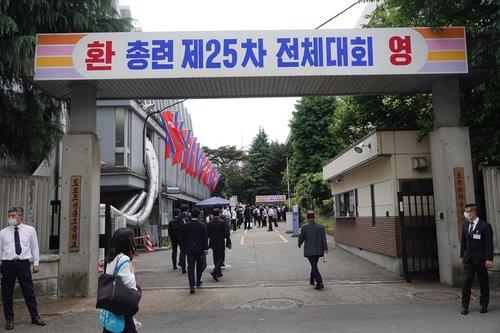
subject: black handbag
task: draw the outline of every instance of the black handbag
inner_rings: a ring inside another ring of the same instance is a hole
[[[127,260],[116,266],[113,275],[107,274],[102,274],[98,279],[98,287],[96,308],[107,310],[114,313],[130,317],[136,314],[139,309],[139,304],[142,294],[137,290],[127,287],[123,282],[120,276],[116,276],[125,263],[126,264],[131,262]]]

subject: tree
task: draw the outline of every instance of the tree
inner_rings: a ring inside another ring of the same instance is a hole
[[[376,10],[370,15],[369,27],[429,26],[436,29],[449,26],[465,26],[467,38],[467,51],[470,70],[481,69],[487,72],[484,82],[474,89],[470,91],[463,92],[461,98],[462,115],[461,119],[464,126],[468,126],[470,130],[471,147],[473,163],[477,166],[484,165],[498,165],[500,161],[500,114],[498,109],[500,98],[499,80],[500,40],[500,2],[492,0],[449,1],[445,0],[423,1],[387,0],[377,6]]]
[[[420,130],[420,137],[426,137],[433,127],[432,103],[429,94],[421,94],[417,95],[399,95],[343,97],[339,99],[338,107],[334,111],[334,118],[330,128],[332,136],[336,137],[342,149],[346,148],[359,139],[374,130],[386,130],[390,129],[407,130]]]
[[[318,172],[316,173],[305,173],[301,175],[294,190],[294,196],[297,200],[300,206],[308,210],[313,210],[318,211],[321,213],[327,213],[323,207],[323,202],[331,197],[330,190],[327,184],[323,179],[322,172]]]
[[[203,147],[203,150],[210,156],[210,160],[216,164],[221,165],[228,164],[232,162],[241,162],[247,159],[245,152],[233,145],[234,146],[223,146],[215,149],[211,149],[207,147]]]
[[[30,80],[33,76],[35,45],[35,34],[41,33],[130,31],[132,26],[130,20],[119,18],[114,7],[115,0],[64,0],[32,0],[14,1],[0,0],[0,87],[0,158],[9,157],[18,160],[27,160],[37,163],[48,156],[59,139],[61,132],[57,122],[60,106],[58,102],[46,95],[32,84]]]
[[[334,111],[337,106],[337,100],[333,97],[302,97],[296,105],[290,125],[290,138],[292,153],[289,164],[290,178],[292,189],[297,183],[300,176],[305,173],[315,173],[321,171],[323,164],[331,158],[336,155],[340,148],[339,140],[330,133],[329,128],[334,120]]]

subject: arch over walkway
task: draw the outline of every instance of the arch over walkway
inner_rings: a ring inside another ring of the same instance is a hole
[[[480,82],[480,73],[468,73],[465,28],[445,28],[439,33],[427,28],[391,28],[381,29],[271,31],[115,33],[67,34],[37,35],[34,83],[55,98],[71,100],[70,133],[63,138],[62,203],[62,218],[60,238],[61,255],[59,282],[61,296],[90,296],[97,290],[97,265],[100,151],[96,130],[96,99],[167,98],[203,98],[367,94],[414,92],[432,92],[436,127],[430,137],[436,216],[443,216],[436,224],[438,239],[440,273],[441,281],[448,284],[456,284],[459,268],[458,251],[451,245],[459,242],[458,227],[463,199],[459,200],[455,191],[454,168],[463,168],[466,201],[475,201],[468,129],[460,126],[459,86],[469,89]],[[74,221],[69,214],[72,176],[82,176],[80,220]],[[73,253],[70,245],[77,239],[80,245]]]

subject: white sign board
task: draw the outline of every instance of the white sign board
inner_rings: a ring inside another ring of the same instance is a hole
[[[260,196],[256,196],[255,202],[258,203],[281,203],[286,201],[286,195],[262,195]]]
[[[252,31],[180,32],[136,32],[114,33],[48,34],[37,35],[35,70],[35,80],[76,80],[154,78],[226,77],[345,75],[367,75],[468,73],[464,28],[445,28],[440,32],[435,32],[428,28],[382,28],[374,29]]]

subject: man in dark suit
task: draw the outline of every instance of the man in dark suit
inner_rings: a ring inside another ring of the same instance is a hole
[[[211,248],[213,252],[214,270],[210,273],[215,281],[219,281],[218,278],[223,276],[221,271],[225,255],[225,247],[231,248],[230,233],[228,225],[225,221],[220,218],[220,210],[216,208],[213,211],[213,220],[207,224],[207,230],[209,242],[209,248]]]
[[[191,216],[188,212],[188,205],[186,204],[182,204],[180,209],[181,213],[177,216],[178,224],[182,226],[182,225],[191,221]],[[187,255],[181,245],[180,250],[179,265],[182,269],[182,273],[185,274],[186,272],[186,257]]]
[[[169,221],[168,226],[168,234],[170,238],[171,242],[172,250],[172,259],[173,269],[176,270],[177,268],[177,250],[179,247],[179,264],[182,268],[182,250],[181,231],[181,227],[185,223],[178,218],[181,211],[176,208],[173,212],[173,219]]]
[[[302,243],[305,243],[304,248],[304,255],[309,261],[311,265],[310,282],[311,285],[317,284],[315,288],[316,290],[320,290],[324,288],[322,278],[317,266],[320,257],[323,257],[325,252],[328,253],[328,246],[324,227],[315,222],[315,213],[312,211],[308,211],[307,216],[308,223],[303,226],[298,240],[298,246],[301,247]]]
[[[201,211],[196,207],[191,212],[192,220],[182,226],[181,231],[184,249],[187,256],[188,272],[188,277],[191,295],[195,292],[194,286],[200,287],[203,282],[202,278],[202,274],[206,266],[205,256],[208,254],[207,237],[207,230],[204,224],[198,220]],[[195,278],[195,265],[196,267],[196,281]]]
[[[461,244],[460,257],[461,262],[464,268],[464,279],[462,291],[462,307],[461,314],[467,315],[471,293],[471,288],[475,274],[477,274],[481,292],[480,301],[480,313],[486,313],[489,301],[489,279],[487,270],[493,268],[493,231],[491,225],[485,221],[478,218],[477,213],[477,206],[474,204],[468,204],[465,208],[464,215],[466,222],[463,227]]]

